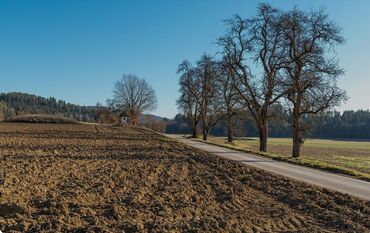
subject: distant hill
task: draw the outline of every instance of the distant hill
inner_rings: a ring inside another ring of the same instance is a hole
[[[139,121],[140,122],[145,122],[147,118],[149,118],[156,121],[163,121],[165,118],[158,116],[150,114],[144,114],[140,116]]]
[[[0,107],[5,106],[7,107],[6,111],[9,118],[13,115],[36,114],[49,114],[62,116],[67,118],[71,118],[79,121],[92,122],[97,121],[96,108],[95,106],[82,106],[69,103],[62,100],[58,100],[53,97],[47,98],[30,94],[18,92],[12,92],[8,93],[0,93]]]
[[[8,93],[0,93],[0,120],[4,118],[12,118],[15,116],[35,114],[47,114],[54,115],[62,117],[74,119],[78,121],[89,122],[98,122],[101,112],[109,112],[107,108],[102,106],[82,106],[74,104],[68,103],[63,100],[58,100],[52,96],[48,98],[26,93],[16,92],[10,92]],[[141,116],[140,121],[142,123],[146,122],[149,118],[156,121],[162,121],[165,119],[161,117],[149,114],[145,114]]]

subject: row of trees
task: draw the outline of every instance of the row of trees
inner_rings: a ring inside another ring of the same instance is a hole
[[[310,130],[307,137],[314,138],[348,139],[356,140],[361,139],[370,140],[370,110],[359,110],[355,111],[351,110],[341,112],[335,111],[329,111],[321,113],[309,119],[305,119],[305,121],[309,120],[310,124]],[[271,137],[290,137],[292,131],[290,121],[291,123],[290,113],[278,105],[271,110],[273,115],[269,120],[269,126],[268,130]],[[258,130],[252,116],[248,111],[243,112],[239,112],[233,123],[233,135],[240,137],[254,137],[258,136]],[[181,114],[177,114],[174,119],[164,119],[166,126],[166,132],[174,134],[186,134],[191,133],[191,129],[188,125],[186,116]],[[216,126],[212,128],[212,135],[217,136],[227,136],[226,121],[222,119]]]
[[[179,65],[180,83],[180,96],[177,103],[180,110],[185,114],[192,129],[193,137],[198,137],[197,127],[201,125],[204,141],[212,128],[222,119],[226,121],[228,141],[232,142],[233,128],[233,120],[238,112],[248,110],[252,116],[258,131],[261,151],[267,151],[267,141],[269,134],[269,121],[273,114],[271,110],[275,105],[283,106],[289,114],[293,143],[292,156],[298,158],[303,141],[304,134],[307,129],[306,120],[317,114],[339,105],[346,100],[346,93],[337,87],[336,81],[343,73],[335,56],[335,46],[344,42],[340,29],[336,24],[329,20],[328,15],[321,11],[315,11],[305,12],[295,8],[289,11],[282,11],[267,4],[261,4],[257,10],[257,16],[246,20],[237,15],[226,21],[228,27],[227,32],[224,36],[218,39],[219,53],[215,56],[204,55],[193,65],[188,61],[184,61]]]

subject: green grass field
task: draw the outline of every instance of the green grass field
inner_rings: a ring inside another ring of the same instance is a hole
[[[302,148],[302,153],[300,158],[296,159],[291,158],[292,140],[287,138],[269,138],[268,149],[269,153],[259,153],[258,148],[259,142],[257,138],[240,138],[235,140],[233,144],[227,144],[225,138],[217,137],[211,137],[208,142],[240,150],[256,153],[276,159],[303,165],[341,173],[351,175],[366,180],[370,180],[370,142],[360,141],[345,141],[333,140],[311,139],[306,140]]]

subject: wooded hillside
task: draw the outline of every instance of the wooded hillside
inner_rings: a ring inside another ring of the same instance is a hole
[[[47,98],[30,94],[17,92],[11,92],[9,93],[0,93],[0,118],[6,118],[11,117],[15,115],[32,114],[49,114],[58,115],[66,117],[75,119],[79,121],[94,122],[97,120],[96,111],[96,106],[82,106],[69,103],[62,100],[58,100],[53,97]]]

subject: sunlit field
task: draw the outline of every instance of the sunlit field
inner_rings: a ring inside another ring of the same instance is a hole
[[[0,123],[0,166],[4,172],[0,176],[3,185],[0,185],[0,226],[2,232],[311,232],[334,232],[338,229],[343,229],[347,232],[367,232],[367,202],[344,194],[327,190],[223,159],[161,136],[149,130],[133,127],[111,127],[99,125],[65,124],[38,124]]]
[[[298,159],[292,159],[291,156],[292,140],[288,138],[269,138],[268,149],[269,153],[265,155],[270,157],[274,157],[286,159],[290,161],[307,165],[358,176],[362,178],[370,178],[370,141],[348,141],[334,140],[312,139],[306,140],[302,148],[302,156]],[[234,141],[234,144],[227,144],[225,138],[217,137],[211,137],[209,140],[210,142],[237,149],[255,152],[258,151],[259,142],[257,138],[239,138]]]

